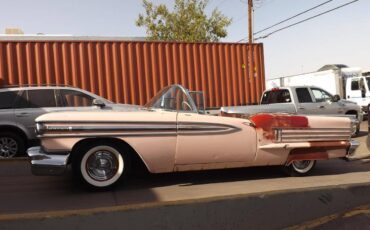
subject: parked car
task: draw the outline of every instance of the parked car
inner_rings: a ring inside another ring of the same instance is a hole
[[[363,112],[360,106],[354,102],[342,99],[337,95],[332,95],[323,89],[315,86],[291,86],[289,87],[282,87],[270,89],[263,92],[260,102],[260,105],[240,106],[226,107],[222,107],[221,110],[228,113],[238,113],[251,115],[263,112],[278,112],[294,114],[311,115],[348,116],[353,116],[358,120],[354,134],[359,133],[360,127],[360,123],[363,119]]]
[[[115,104],[103,98],[79,88],[60,86],[25,86],[21,87],[0,88],[0,158],[8,158],[16,156],[18,154],[24,154],[26,149],[36,143],[35,124],[35,119],[39,116],[48,112],[65,111],[99,110],[101,109],[106,110],[128,108],[128,105]]]
[[[70,163],[74,172],[85,184],[95,188],[109,188],[125,178],[131,169],[131,163],[133,159],[141,160],[150,173],[154,173],[243,167],[273,165],[283,165],[291,175],[305,175],[313,169],[316,160],[347,157],[356,149],[359,143],[351,139],[352,126],[351,119],[344,117],[329,117],[299,116],[279,114],[258,114],[247,119],[224,116],[216,116],[199,112],[190,92],[179,85],[172,85],[162,90],[144,107],[136,111],[102,111],[49,113],[36,118],[37,135],[41,140],[41,146],[30,148],[27,152],[31,159],[31,168],[34,175],[62,175]]]

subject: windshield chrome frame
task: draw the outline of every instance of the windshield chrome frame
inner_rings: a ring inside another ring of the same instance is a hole
[[[187,113],[199,113],[195,104],[195,103],[189,93],[189,90],[184,87],[181,85],[177,84],[173,84],[162,89],[160,92],[163,95],[170,90],[174,88],[177,88],[181,90],[185,95],[190,103],[191,109],[193,110],[187,111],[177,110],[173,110],[158,108],[149,107],[148,104],[149,102],[145,105],[146,108],[151,109],[169,111],[173,111]],[[153,98],[158,96],[158,94],[156,94]],[[152,102],[152,98],[150,101],[151,102]],[[166,89],[168,90],[163,90]],[[154,104],[156,103],[151,103]],[[160,96],[159,98],[161,98]]]

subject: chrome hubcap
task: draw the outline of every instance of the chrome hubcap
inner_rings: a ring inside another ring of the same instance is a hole
[[[301,161],[294,161],[293,163],[295,167],[295,168],[303,170],[304,169],[305,169],[310,165],[311,161],[307,160],[303,160]]]
[[[292,164],[292,165],[296,172],[302,173],[303,174],[309,172],[313,167],[315,163],[315,161],[313,160],[303,160],[299,161],[294,161]]]
[[[112,153],[108,151],[97,151],[89,156],[86,162],[87,174],[88,172],[89,176],[95,180],[100,181],[105,181],[110,179],[117,173],[118,169],[118,161],[115,155]]]
[[[6,137],[1,137],[0,140],[0,158],[8,158],[12,157],[17,154],[18,148],[17,142],[12,138]]]

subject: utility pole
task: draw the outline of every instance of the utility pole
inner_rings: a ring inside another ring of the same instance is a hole
[[[253,4],[253,0],[248,0],[248,30],[249,44],[252,44],[253,42],[253,34],[252,30],[253,32],[252,25],[252,18]]]

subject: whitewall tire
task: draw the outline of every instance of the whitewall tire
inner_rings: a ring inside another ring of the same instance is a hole
[[[89,185],[96,188],[105,188],[110,187],[120,180],[126,172],[125,161],[123,154],[115,147],[108,145],[97,145],[88,149],[84,154],[81,159],[79,166],[81,178]]]
[[[300,161],[293,161],[290,165],[285,167],[285,171],[291,176],[303,176],[307,175],[312,171],[316,164],[316,161],[314,160],[304,160]]]

